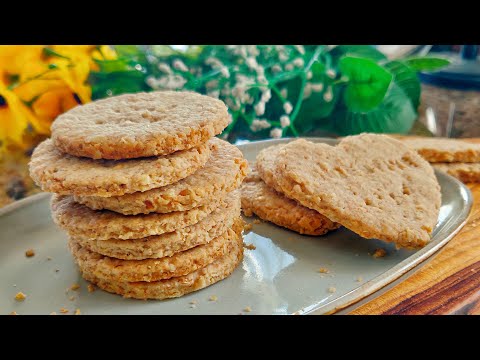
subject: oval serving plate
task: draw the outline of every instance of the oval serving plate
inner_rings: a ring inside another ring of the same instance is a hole
[[[382,288],[408,276],[450,240],[465,224],[472,202],[470,191],[462,183],[450,176],[436,172],[442,191],[442,206],[432,240],[426,247],[418,251],[395,250],[394,245],[375,240],[366,240],[343,228],[320,237],[303,236],[265,222],[254,224],[252,229],[244,238],[244,243],[255,244],[256,250],[245,250],[244,261],[229,278],[207,288],[180,298],[163,301],[143,301],[128,299],[99,290],[89,293],[87,289],[87,282],[82,279],[67,249],[67,235],[55,226],[50,216],[49,202],[50,194],[39,194],[0,209],[0,313],[7,314],[15,310],[18,314],[47,314],[65,309],[72,315],[77,308],[84,314],[240,314],[249,306],[250,314],[322,314],[335,312],[368,297],[375,297]],[[292,140],[286,139],[247,143],[239,146],[247,159],[252,162],[260,150],[268,146]],[[374,258],[370,255],[378,248],[384,248],[388,254],[382,258]],[[14,301],[15,294],[20,291],[28,295],[24,302]],[[311,141],[335,144],[334,139],[312,138]],[[36,256],[29,258],[25,257],[25,250],[33,248]],[[81,284],[78,291],[66,290],[75,283]],[[318,273],[320,267],[328,268],[329,274]],[[212,295],[217,296],[217,301],[208,301]],[[197,302],[195,307],[190,304],[193,299]]]

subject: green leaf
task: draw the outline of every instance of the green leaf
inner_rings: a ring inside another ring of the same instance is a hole
[[[355,57],[346,56],[341,59],[339,65],[341,73],[349,79],[347,85],[344,95],[346,105],[353,111],[359,112],[364,111],[364,112],[372,110],[380,104],[384,98],[387,92],[393,78],[392,74],[381,66],[375,63],[373,60]]]
[[[408,97],[398,85],[393,84],[390,88],[384,100],[374,109],[368,112],[358,112],[347,108],[344,104],[340,104],[330,118],[334,131],[340,135],[349,135],[358,134],[363,132],[386,133],[407,133],[417,117],[417,115]]]
[[[384,66],[387,69],[392,73],[394,83],[400,87],[405,93],[409,98],[415,110],[418,108],[420,102],[421,86],[416,72],[402,62],[393,60],[386,63]]]
[[[441,58],[429,57],[414,57],[410,58],[407,58],[402,61],[412,69],[416,71],[424,71],[426,72],[435,71],[444,67],[450,64],[449,60]]]
[[[70,58],[60,54],[56,52],[50,48],[48,47],[44,47],[43,50],[43,54],[47,57],[57,57],[69,60],[71,60]]]

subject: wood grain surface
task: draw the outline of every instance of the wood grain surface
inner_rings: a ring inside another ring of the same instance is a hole
[[[474,198],[474,203],[467,223],[461,231],[427,264],[411,277],[391,289],[381,296],[353,311],[351,314],[480,314],[480,184],[469,185]]]

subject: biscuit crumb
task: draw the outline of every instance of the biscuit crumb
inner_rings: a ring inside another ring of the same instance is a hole
[[[356,280],[358,282],[362,282],[363,281],[363,277],[362,276],[358,276]]]
[[[70,290],[74,290],[73,291],[80,289],[80,285],[78,283],[74,283],[76,284],[71,285]]]
[[[292,315],[300,315],[301,314],[300,311],[295,311],[297,312],[292,313]]]
[[[24,301],[26,298],[26,294],[25,294],[22,292],[18,292],[15,296],[15,300],[20,301]]]
[[[12,311],[9,315],[18,315],[16,311]]]
[[[69,312],[69,310],[65,308],[61,307],[59,311],[60,311],[60,313],[64,314]]]
[[[91,293],[95,291],[95,286],[92,284],[88,284],[87,289],[89,293]]]
[[[327,268],[323,267],[321,268],[319,268],[318,271],[319,273],[328,274],[330,272]]]
[[[55,272],[59,272],[61,270],[59,269],[55,269]]]
[[[244,243],[243,245],[245,246],[243,247],[249,250],[255,250],[256,248],[257,247],[253,244],[248,244]]]
[[[386,250],[382,248],[376,248],[372,256],[375,258],[377,258],[384,257],[386,254]]]
[[[252,229],[253,225],[254,224],[248,223],[250,224],[245,224],[244,229],[245,232],[250,231]]]
[[[74,313],[74,315],[81,315],[81,312],[79,308],[77,308]]]
[[[243,310],[245,312],[251,312],[252,310],[250,306],[246,306]]]
[[[48,315],[56,315],[58,314],[54,311],[55,312],[52,312]]]
[[[189,307],[193,309],[197,307],[197,305],[195,304],[191,304]]]
[[[69,299],[70,301],[74,301],[75,299],[75,297],[74,296],[70,296]]]
[[[35,253],[33,249],[27,249],[25,253],[25,256],[28,257],[32,257],[36,254]]]
[[[196,305],[197,304],[197,300],[193,300],[189,302],[189,304]]]
[[[258,219],[255,219],[253,222],[253,224],[259,224],[262,222]]]
[[[210,301],[214,302],[218,300],[218,297],[216,295],[212,295],[209,297],[209,301]]]
[[[53,258],[49,256],[48,258],[47,256],[47,261],[51,261],[52,259]]]
[[[336,288],[332,286],[333,287],[329,287],[328,290],[329,293],[335,293],[336,292]]]

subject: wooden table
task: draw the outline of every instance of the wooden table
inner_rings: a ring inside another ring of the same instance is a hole
[[[351,314],[365,315],[370,314],[480,314],[480,184],[468,184],[474,199],[473,206],[467,223],[457,235],[442,249],[437,253],[431,261],[410,277],[380,296],[351,312]],[[480,143],[480,139],[468,139],[467,141]]]

